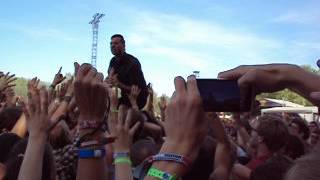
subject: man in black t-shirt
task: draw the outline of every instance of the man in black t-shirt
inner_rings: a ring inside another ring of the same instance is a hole
[[[146,103],[148,94],[146,83],[141,67],[139,60],[133,56],[125,52],[125,41],[122,35],[116,34],[111,37],[111,41],[110,45],[111,47],[111,51],[114,56],[111,60],[109,65],[108,72],[108,76],[111,83],[121,89],[121,96],[122,96],[119,100],[119,104],[124,104],[131,108],[131,105],[127,94],[130,94],[131,86],[134,85],[138,86],[141,91],[137,99],[137,102],[139,109],[142,109]]]

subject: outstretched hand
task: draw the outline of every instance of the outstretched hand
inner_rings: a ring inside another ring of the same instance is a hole
[[[163,146],[165,152],[167,147],[171,152],[174,148],[174,152],[190,157],[191,159],[195,159],[197,155],[200,145],[207,133],[208,127],[208,121],[204,117],[204,111],[202,105],[202,100],[198,89],[196,80],[195,76],[189,76],[186,83],[182,77],[176,77],[174,81],[175,83],[175,92],[167,106],[166,113],[166,122],[164,126],[166,134],[166,140]]]
[[[27,123],[27,127],[31,138],[46,138],[48,135],[51,124],[50,118],[51,116],[52,115],[48,113],[48,92],[45,87],[43,87],[39,90],[40,89],[34,89],[33,91],[29,91],[28,94],[28,101],[27,105],[24,105],[24,112],[26,116]]]
[[[74,93],[76,102],[80,112],[79,121],[85,120],[89,121],[92,120],[101,122],[103,120],[105,113],[107,109],[108,98],[108,94],[106,86],[103,82],[103,74],[98,72],[95,68],[90,65],[85,63],[80,66],[75,80],[74,87]]]
[[[2,72],[0,75],[0,92],[1,92],[8,88],[15,86],[15,85],[14,81],[18,78],[15,78],[15,74],[11,75],[9,73],[8,71],[8,73],[4,75]]]
[[[114,151],[117,152],[129,152],[133,137],[140,124],[139,120],[138,122],[136,122],[131,128],[130,126],[134,116],[133,117],[134,110],[130,109],[129,109],[127,113],[124,107],[123,109],[123,106],[120,106],[119,111],[117,116],[117,120],[114,132],[116,134],[114,134],[116,138],[114,145]]]
[[[66,77],[61,74],[62,67],[60,67],[59,72],[58,70],[57,75],[56,73],[53,81],[51,85],[54,86],[55,86],[63,81]]]

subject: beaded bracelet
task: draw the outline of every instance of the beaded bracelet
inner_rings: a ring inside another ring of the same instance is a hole
[[[147,175],[153,177],[157,179],[164,180],[174,180],[179,179],[174,175],[172,175],[166,172],[164,172],[160,170],[153,167],[151,167],[148,171]]]

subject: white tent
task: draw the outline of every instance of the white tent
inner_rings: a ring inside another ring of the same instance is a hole
[[[315,120],[317,120],[318,116],[317,115],[318,111],[318,107],[314,106],[306,107],[301,106],[303,107],[278,107],[263,109],[261,109],[261,113],[262,115],[266,113],[280,113],[284,112],[289,113],[297,113],[303,118],[309,122]]]

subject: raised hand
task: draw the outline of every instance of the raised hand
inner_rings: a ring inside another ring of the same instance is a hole
[[[134,110],[130,109],[129,110],[127,113],[124,107],[123,109],[123,106],[120,106],[118,114],[118,117],[115,130],[115,134],[116,139],[114,143],[114,151],[117,152],[129,152],[133,137],[135,133],[139,126],[140,122],[136,122],[131,128],[130,126],[134,116],[133,117]]]
[[[133,108],[137,110],[139,109],[138,105],[137,104],[137,100],[139,93],[140,95],[141,89],[139,89],[139,87],[135,85],[132,85],[131,88],[131,90],[129,94],[128,93],[128,97]]]
[[[83,120],[87,120],[102,121],[104,116],[107,109],[108,98],[108,94],[106,86],[103,82],[103,74],[96,71],[96,69],[89,64],[82,64],[79,69],[76,78],[74,85],[74,91],[76,102],[78,106],[80,114],[79,121]]]
[[[61,74],[62,67],[60,67],[59,71],[55,75],[54,79],[51,85],[51,86],[55,87],[55,86],[63,81],[66,77]]]
[[[30,138],[45,138],[48,136],[48,132],[51,125],[51,121],[50,120],[51,114],[48,113],[48,93],[45,87],[43,87],[39,90],[40,89],[35,89],[31,91],[28,92],[28,103],[24,108],[24,112],[26,116],[27,123],[27,127],[30,135]]]
[[[37,89],[38,89],[39,84],[40,80],[41,79],[39,79],[36,77],[34,78],[29,81],[28,82],[27,86],[28,90],[28,92],[31,92],[36,90]]]
[[[6,99],[6,103],[7,105],[12,107],[16,106],[17,100],[18,102],[18,97],[16,96],[13,88],[8,88],[4,90],[4,94]]]
[[[195,76],[189,76],[187,82],[181,77],[176,77],[174,81],[175,83],[175,92],[167,106],[166,113],[166,122],[164,126],[166,134],[166,140],[162,150],[165,151],[169,150],[170,151],[174,149],[174,152],[186,156],[194,160],[196,157],[201,143],[207,133],[208,127],[208,121],[204,117],[204,111],[202,106],[202,102],[198,88]]]
[[[161,96],[160,98],[160,102],[159,100],[158,105],[161,111],[165,111],[165,110],[167,106],[167,102],[165,97],[163,96]]]
[[[15,78],[15,74],[11,75],[9,73],[8,71],[8,73],[4,75],[2,72],[0,75],[0,92],[1,92],[8,88],[15,86],[15,85],[14,81],[18,78]]]

